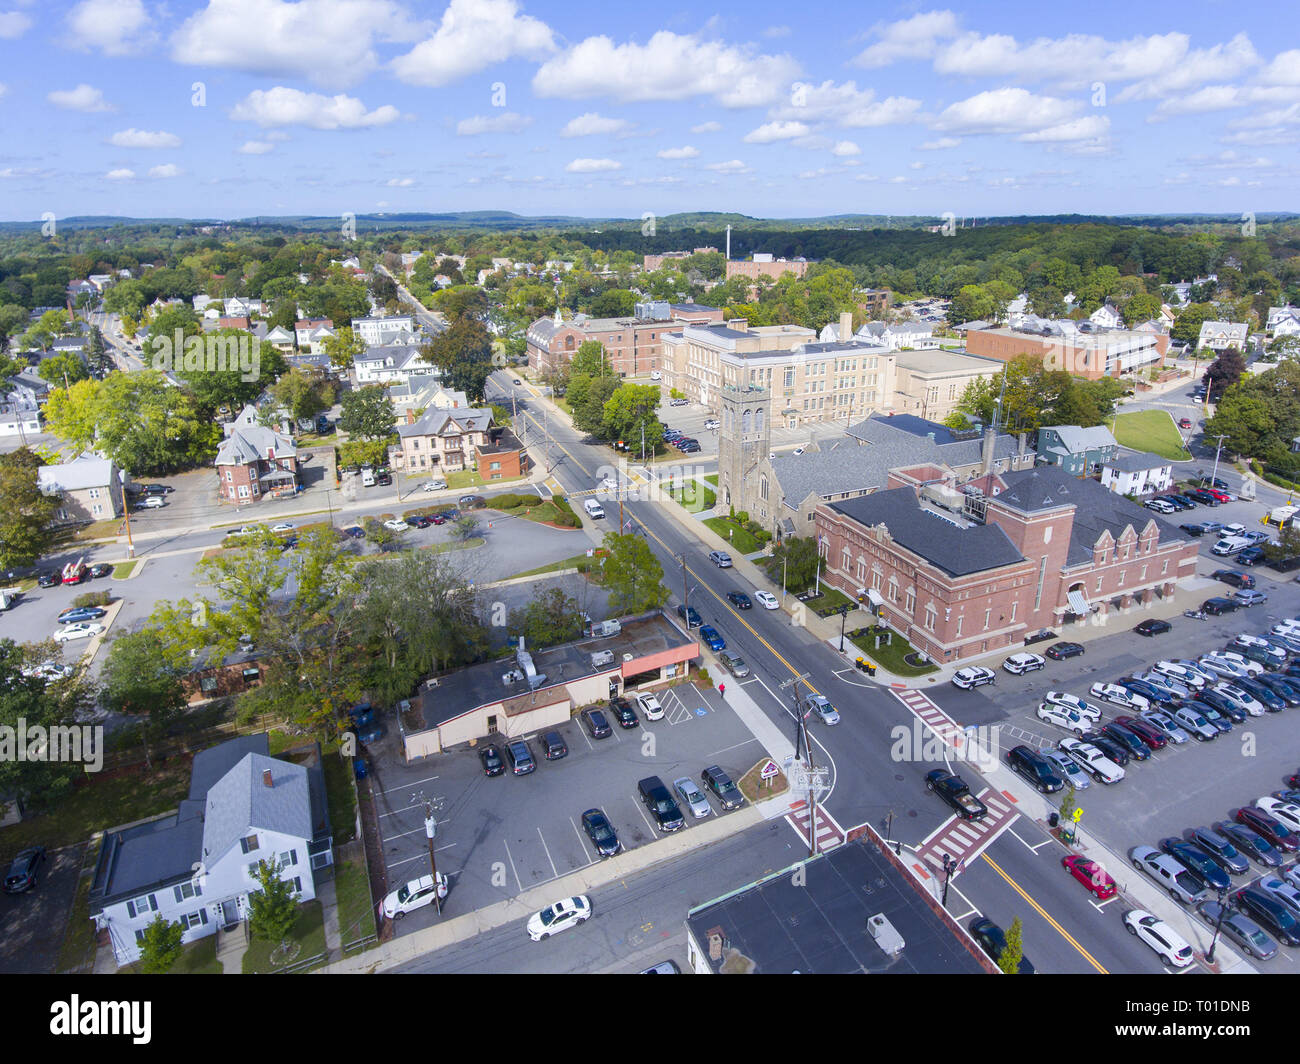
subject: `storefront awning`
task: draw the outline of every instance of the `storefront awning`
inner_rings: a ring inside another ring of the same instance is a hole
[[[1082,589],[1074,589],[1067,592],[1067,598],[1071,612],[1076,615],[1081,616],[1086,616],[1091,612],[1091,608],[1088,603],[1083,593]]]

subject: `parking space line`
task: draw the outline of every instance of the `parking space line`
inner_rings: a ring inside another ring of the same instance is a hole
[[[752,737],[736,744],[711,752],[708,756],[711,760],[718,755],[759,741],[756,737]]]
[[[641,803],[637,803],[636,807],[645,822],[651,837],[651,841],[654,841],[657,837],[654,826],[647,815]]]
[[[538,833],[548,860],[552,868],[553,876],[558,878],[558,871],[550,854],[545,842],[544,836],[539,826],[536,830]]]
[[[423,779],[406,783],[400,786],[384,790],[380,794],[388,794],[397,791],[406,791],[419,786],[425,783],[434,781],[441,777],[435,775]]]
[[[579,839],[580,844],[585,852],[587,843],[583,836],[583,835],[578,826],[572,817],[570,817],[570,821]]]
[[[519,877],[511,854],[507,843],[503,839],[503,843],[513,874],[515,875],[518,891],[522,894],[522,884]]]
[[[1012,835],[1028,849],[1035,854],[1042,848],[1050,845],[1052,841],[1050,838],[1036,844],[1031,844],[1025,840],[1016,832],[1012,829],[1008,829],[1008,833]]]
[[[399,866],[414,861],[428,861],[428,856],[427,851],[417,853],[409,857],[390,862],[385,862],[386,871],[390,872]],[[458,844],[452,843],[445,846],[435,848],[435,852],[440,852],[451,849]]]

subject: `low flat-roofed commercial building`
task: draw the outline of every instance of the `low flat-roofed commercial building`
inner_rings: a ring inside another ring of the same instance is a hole
[[[423,726],[413,731],[403,722],[403,745],[407,761],[441,752],[452,746],[493,736],[509,740],[565,723],[584,706],[607,703],[608,699],[632,688],[685,678],[691,661],[699,656],[699,643],[659,611],[621,620],[618,632],[539,650],[520,647],[514,658],[480,663],[426,682],[410,711]],[[592,657],[598,653],[608,663],[596,666]]]
[[[975,944],[901,866],[898,859],[868,838],[858,838],[689,910],[686,922],[688,963],[696,974],[986,974],[995,970]],[[887,952],[869,930],[868,920],[882,914],[903,942],[902,950]]]
[[[968,328],[965,334],[967,353],[1004,362],[1008,362],[1022,355],[1040,356],[1048,370],[1064,370],[1079,378],[1098,379],[1104,376],[1117,377],[1126,372],[1162,365],[1170,342],[1169,335],[1140,331],[1094,327],[1084,331],[1072,322],[1051,322],[1052,335],[1011,328]]]

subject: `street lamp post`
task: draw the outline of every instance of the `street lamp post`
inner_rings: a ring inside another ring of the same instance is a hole
[[[1215,925],[1211,943],[1206,956],[1207,963],[1213,964],[1215,951],[1226,912],[1226,889],[1221,888],[1217,891],[1218,895],[1219,912]]]
[[[128,541],[128,558],[134,559],[134,549],[130,526],[130,509],[125,490],[125,485],[128,475],[126,470],[119,470],[119,477],[120,489],[125,518],[125,522]]]
[[[958,861],[949,854],[945,854],[943,866],[944,878],[942,892],[941,905],[946,909],[947,904],[949,883],[952,873],[958,866]]]
[[[851,607],[846,604],[840,607],[841,619],[841,629],[839,650],[842,655],[844,653],[845,633],[845,624],[848,613]]]

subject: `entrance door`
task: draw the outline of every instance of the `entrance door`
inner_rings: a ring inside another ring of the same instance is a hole
[[[222,930],[228,930],[239,924],[240,918],[238,905],[236,899],[230,899],[222,902]]]
[[[487,719],[487,728],[490,733],[495,733],[498,731],[497,722],[497,715],[489,715]]]

